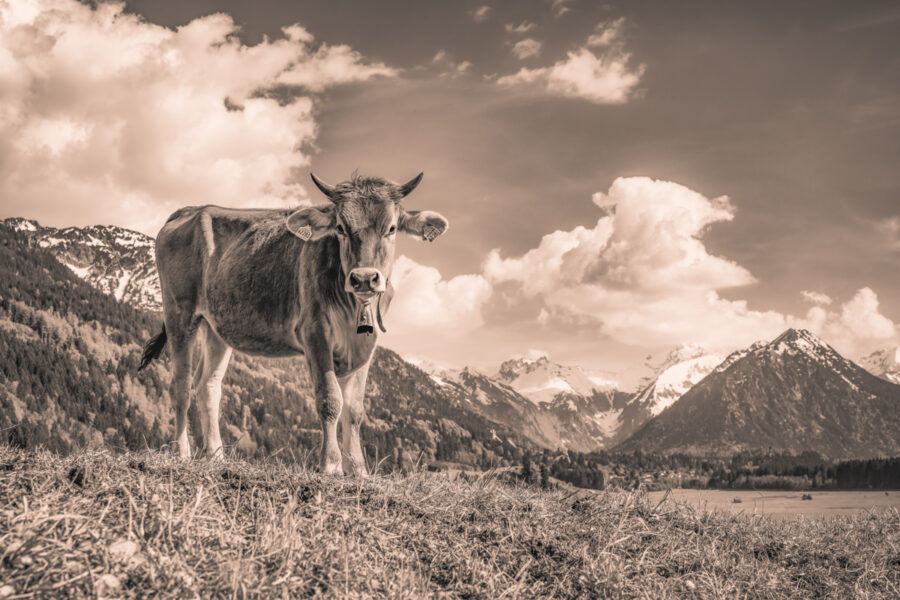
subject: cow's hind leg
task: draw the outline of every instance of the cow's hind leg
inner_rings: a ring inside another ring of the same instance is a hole
[[[223,452],[219,424],[219,417],[222,382],[233,351],[210,326],[205,320],[199,327],[200,335],[198,339],[201,345],[202,359],[202,367],[197,387],[198,407],[200,417],[205,455],[212,458],[223,457]]]
[[[364,394],[369,365],[368,363],[356,371],[340,380],[342,390],[343,402],[341,417],[343,454],[345,472],[360,476],[368,475],[365,463],[365,459],[361,448],[360,427],[365,415],[364,404]]]

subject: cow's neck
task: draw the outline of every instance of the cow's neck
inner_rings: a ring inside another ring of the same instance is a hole
[[[346,277],[340,258],[339,241],[334,237],[324,239],[320,245],[319,263],[323,268],[318,271],[318,293],[322,294],[321,300],[329,313],[329,319],[335,331],[334,348],[335,369],[340,373],[354,370],[368,360],[374,348],[378,334],[360,334],[356,332],[358,314],[360,303],[355,296],[344,289]]]

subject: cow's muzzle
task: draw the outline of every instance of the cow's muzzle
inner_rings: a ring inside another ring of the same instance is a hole
[[[349,292],[353,293],[362,300],[366,300],[384,292],[386,289],[386,279],[378,268],[357,268],[350,271],[345,282],[345,289]]]
[[[381,296],[386,290],[386,280],[382,273],[377,268],[357,268],[350,271],[345,282],[345,289],[355,295],[358,302],[357,325],[357,333],[373,334],[376,321],[382,332],[386,332],[381,315]]]

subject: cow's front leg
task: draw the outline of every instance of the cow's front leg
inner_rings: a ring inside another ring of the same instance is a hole
[[[342,457],[337,438],[337,424],[342,408],[342,394],[339,383],[334,370],[331,348],[324,349],[315,345],[308,345],[308,361],[313,382],[317,410],[319,415],[323,434],[320,459],[320,469],[322,473],[333,474],[342,474]]]
[[[367,473],[364,456],[361,448],[360,433],[360,426],[365,416],[364,401],[364,392],[369,366],[368,362],[356,371],[341,379],[341,385],[343,400],[343,406],[341,415],[343,448],[345,464],[345,472],[364,477]]]

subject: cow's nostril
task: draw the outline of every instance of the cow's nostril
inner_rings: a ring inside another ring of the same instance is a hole
[[[359,287],[360,283],[361,283],[356,273],[351,272],[349,276],[351,286],[355,288]]]
[[[376,285],[379,281],[379,275],[380,275],[378,271],[376,271],[371,277],[371,285]]]

